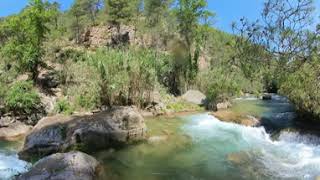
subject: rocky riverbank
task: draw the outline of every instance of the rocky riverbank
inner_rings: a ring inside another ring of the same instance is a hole
[[[83,180],[98,179],[100,168],[99,161],[87,154],[92,154],[100,150],[113,149],[118,149],[142,141],[146,140],[146,125],[144,119],[139,112],[137,108],[133,107],[113,107],[106,111],[97,113],[92,115],[72,116],[63,116],[61,115],[43,118],[35,125],[25,138],[23,147],[19,154],[19,158],[29,161],[39,159],[28,172],[16,177],[18,180],[41,179],[60,179]]]

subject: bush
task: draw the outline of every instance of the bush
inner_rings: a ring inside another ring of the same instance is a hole
[[[76,110],[91,110],[101,105],[100,100],[100,91],[101,93],[100,85],[101,79],[96,69],[87,63],[82,61],[74,62],[69,61],[66,65],[62,73],[64,77],[64,83],[63,90],[64,94],[68,97],[68,100],[73,106]]]
[[[103,105],[109,106],[116,105],[136,105],[140,107],[143,107],[151,101],[151,93],[154,91],[155,87],[159,87],[159,78],[164,78],[163,74],[166,69],[162,69],[164,62],[168,60],[166,55],[148,50],[131,48],[126,50],[118,49],[100,49],[94,52],[83,55],[80,60],[74,59],[74,61],[67,61],[61,74],[61,79],[63,79],[63,91],[72,105],[78,110],[91,110],[99,107]]]
[[[26,81],[18,81],[13,84],[8,91],[5,97],[5,104],[9,111],[13,111],[14,113],[21,114],[29,114],[33,111],[37,109],[41,103],[40,98],[37,93],[33,88],[32,82]]]
[[[227,71],[221,68],[217,68],[209,71],[201,72],[198,76],[198,77],[197,81],[201,91],[205,93],[207,97],[210,102],[221,102],[227,100],[231,97],[240,93],[241,89],[241,87],[235,76],[229,71]]]
[[[293,73],[289,74],[288,75],[280,86],[280,93],[286,95],[290,100],[294,104],[298,110],[308,113],[319,118],[320,120],[320,95],[319,91],[320,87],[320,82],[319,78],[320,70],[320,65],[319,60],[314,60],[309,62],[304,63],[298,70]]]
[[[59,113],[63,113],[68,115],[72,114],[73,110],[73,109],[70,103],[65,99],[62,99],[58,101],[55,106],[55,112]]]
[[[100,84],[101,94],[101,103],[105,105],[136,105],[141,107],[150,100],[150,94],[158,84],[160,75],[159,74],[165,56],[149,50],[143,49],[136,49],[132,48],[125,51],[112,49],[104,50],[100,50],[96,53],[91,55],[89,61],[96,69],[100,75],[101,80]]]

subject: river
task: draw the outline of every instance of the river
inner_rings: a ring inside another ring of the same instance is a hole
[[[231,123],[223,122],[208,113],[189,115],[170,118],[163,117],[147,119],[147,124],[150,137],[148,142],[137,144],[121,150],[109,150],[97,153],[95,157],[103,164],[105,174],[104,179],[127,180],[158,180],[162,179],[175,180],[202,180],[249,179],[316,179],[320,174],[320,141],[317,136],[310,134],[302,134],[296,130],[280,131],[286,128],[293,127],[295,123],[291,120],[279,119],[275,122],[271,117],[292,112],[292,106],[283,98],[275,96],[273,101],[263,101],[253,98],[237,99],[231,111],[263,118],[265,127],[248,127]],[[23,172],[31,165],[17,159],[15,152],[17,145],[2,143],[0,153],[0,177],[5,179],[19,172]]]

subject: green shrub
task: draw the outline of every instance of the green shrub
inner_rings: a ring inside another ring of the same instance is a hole
[[[304,63],[298,70],[293,73],[287,75],[285,79],[280,86],[280,93],[286,95],[290,100],[294,104],[298,110],[312,114],[310,115],[317,116],[320,120],[320,95],[319,91],[320,87],[319,79],[320,69],[320,61],[316,59],[309,62]]]
[[[76,110],[91,110],[101,105],[100,100],[100,94],[101,92],[100,87],[101,79],[97,71],[94,67],[83,61],[73,62],[69,61],[66,65],[62,73],[64,77],[64,83],[63,90],[65,95],[69,97],[67,98]]]
[[[54,110],[55,108],[55,112],[59,113],[63,113],[68,115],[71,114],[72,114],[73,110],[74,110],[69,102],[65,99],[63,99],[59,100],[56,104]]]
[[[202,91],[206,94],[207,98],[212,102],[219,102],[224,101],[240,93],[241,89],[241,86],[235,75],[224,69],[220,68],[219,68],[214,69],[209,71],[201,72],[198,77],[198,85]]]
[[[25,113],[30,114],[32,111],[38,109],[41,102],[40,98],[36,91],[33,88],[32,82],[26,81],[18,81],[13,84],[8,91],[5,98],[5,104],[9,111],[13,111],[15,113],[23,114]]]
[[[163,60],[163,56],[150,50],[132,48],[128,50],[117,50],[115,49],[99,50],[94,54],[90,55],[88,62],[94,67],[95,67],[100,76],[101,103],[107,105],[129,105],[133,104],[141,107],[150,100],[150,94],[158,84],[159,81],[158,70],[162,65]]]

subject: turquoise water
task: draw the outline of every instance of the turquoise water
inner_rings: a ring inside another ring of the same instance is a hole
[[[149,141],[131,146],[121,150],[115,150],[111,149],[97,153],[95,156],[103,165],[104,177],[101,179],[120,180],[222,180],[245,180],[302,179],[306,179],[315,180],[320,174],[320,141],[318,137],[313,135],[303,135],[293,131],[282,131],[276,139],[270,137],[270,136],[263,127],[247,127],[235,124],[223,122],[207,113],[169,118],[164,117],[147,119]],[[292,107],[283,100],[270,101],[266,102],[254,99],[249,100],[238,100],[231,110],[238,113],[267,117],[277,113],[292,111]],[[0,175],[7,177],[17,172],[24,172],[29,165],[24,162],[18,160],[15,155],[14,150],[10,149],[14,145],[8,145],[0,144],[1,149],[0,154]],[[1,167],[10,168],[16,170],[11,172],[7,171],[1,171]],[[8,174],[1,174],[4,172]]]
[[[180,180],[223,179],[311,179],[315,179],[320,173],[320,149],[318,145],[313,143],[312,139],[317,137],[309,137],[287,132],[282,133],[278,140],[273,141],[263,128],[255,128],[222,122],[214,117],[207,114],[200,114],[181,118],[186,122],[179,129],[179,133],[173,135],[166,140],[157,144],[145,143],[115,152],[101,153],[99,158],[104,163],[106,174],[105,178],[112,179],[172,179]],[[166,121],[179,121],[179,119],[172,119]]]

